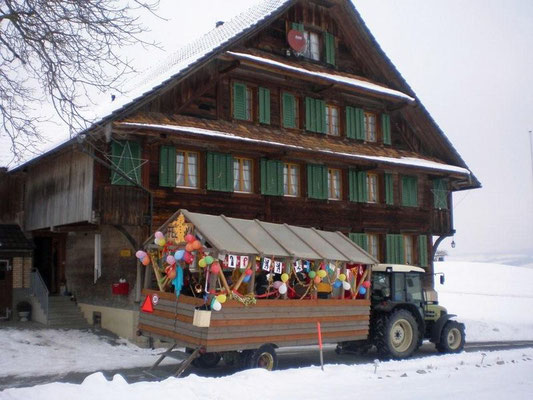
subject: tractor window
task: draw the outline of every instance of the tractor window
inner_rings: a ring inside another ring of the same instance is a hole
[[[390,278],[389,274],[381,273],[374,273],[372,276],[372,298],[379,301],[384,299],[390,296]]]
[[[419,302],[423,300],[422,297],[421,279],[420,274],[412,273],[408,273],[406,276],[406,285],[407,301],[415,301]]]
[[[393,301],[403,302],[406,300],[405,289],[405,273],[394,273],[393,276]]]

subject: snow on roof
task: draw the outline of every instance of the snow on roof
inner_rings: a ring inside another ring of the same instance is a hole
[[[270,59],[254,55],[243,53],[229,51],[226,53],[239,58],[247,59],[275,66],[284,70],[297,72],[312,76],[317,77],[355,87],[364,89],[370,91],[388,95],[410,101],[411,102],[415,102],[415,98],[399,91],[382,86],[362,79],[358,79],[354,77],[345,76],[323,72],[309,70],[301,67],[297,67],[284,63]]]
[[[470,171],[465,168],[429,160],[410,157],[402,157],[398,158],[381,156],[374,156],[351,153],[336,152],[331,150],[319,149],[311,149],[319,153],[335,154],[356,159],[364,159],[389,164],[400,165],[410,167],[419,167],[421,168],[470,175]],[[232,140],[259,143],[274,146],[304,150],[310,150],[306,147],[283,143],[244,137],[229,132],[179,125],[142,123],[132,122],[122,122],[118,125],[140,128],[147,128],[158,129],[191,133],[199,135],[215,137],[221,137]]]
[[[96,123],[116,112],[162,85],[177,75],[182,73],[205,57],[227,44],[277,11],[292,0],[262,0],[245,11],[199,38],[191,42],[173,53],[161,63],[149,70],[138,80],[134,80],[130,91],[121,96],[117,96],[116,100],[96,110],[91,119]]]

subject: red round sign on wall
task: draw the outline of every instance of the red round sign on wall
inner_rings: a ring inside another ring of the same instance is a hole
[[[297,30],[290,30],[288,33],[288,42],[291,48],[297,52],[301,52],[305,49],[306,45],[306,40],[303,33]]]

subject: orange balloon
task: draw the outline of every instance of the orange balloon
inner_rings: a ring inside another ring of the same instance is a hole
[[[176,275],[176,270],[172,269],[167,273],[167,277],[171,280],[175,279]]]
[[[193,250],[198,250],[202,248],[202,243],[200,241],[196,240],[193,243],[192,241],[192,246]]]
[[[145,267],[146,266],[150,263],[150,258],[147,256],[143,258],[142,263]]]
[[[190,253],[191,252],[194,250],[193,245],[193,243],[187,243],[185,247],[185,250]]]

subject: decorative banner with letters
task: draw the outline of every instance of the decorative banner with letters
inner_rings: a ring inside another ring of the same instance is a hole
[[[245,269],[247,267],[249,260],[249,256],[240,256],[239,259],[239,265],[240,269]]]
[[[228,258],[227,261],[228,268],[232,268],[233,269],[237,268],[237,267],[239,256],[230,254],[226,257]]]
[[[298,273],[302,271],[303,269],[303,265],[301,260],[295,260],[293,263],[293,267],[295,272]]]
[[[277,274],[282,274],[283,272],[283,263],[280,261],[275,261],[274,264],[274,273]]]
[[[262,269],[266,271],[270,271],[272,264],[272,260],[269,258],[265,258],[267,257],[263,258],[262,267]]]

